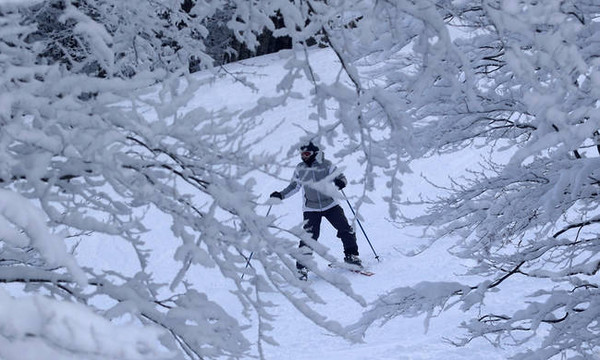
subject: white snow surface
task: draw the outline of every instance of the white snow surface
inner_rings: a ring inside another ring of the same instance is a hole
[[[509,358],[512,348],[499,349],[484,340],[476,340],[463,347],[454,346],[450,342],[461,336],[460,323],[477,314],[477,309],[467,314],[448,303],[448,310],[440,313],[436,309],[429,320],[422,316],[411,318],[395,318],[383,324],[378,323],[367,331],[365,337],[352,341],[334,336],[305,318],[280,295],[275,294],[266,299],[278,305],[272,335],[279,345],[255,344],[249,358],[260,358],[260,351],[266,359],[281,360],[323,359],[334,360],[423,360],[427,359],[462,360],[497,360]],[[382,199],[386,192],[385,179],[382,179],[372,197],[374,204],[363,204],[357,209],[364,229],[381,260],[378,262],[343,198],[339,201],[356,230],[361,257],[367,268],[377,274],[371,277],[350,273],[340,269],[328,269],[347,276],[356,292],[365,299],[365,307],[350,299],[314,274],[309,274],[309,283],[327,303],[317,306],[328,318],[346,327],[355,323],[376,299],[396,288],[434,281],[473,283],[461,275],[467,265],[449,254],[450,240],[437,241],[430,249],[416,256],[407,256],[427,243],[421,236],[423,229],[400,227],[389,220],[387,206]],[[200,88],[189,105],[190,110],[200,107],[210,110],[245,111],[254,107],[262,96],[275,96],[289,53],[285,51],[224,66],[227,71],[218,71],[216,80]],[[279,177],[256,174],[257,190],[265,203],[272,191],[283,189],[300,159],[297,149],[299,139],[308,131],[316,131],[317,122],[308,118],[314,112],[309,99],[311,85],[307,80],[293,89],[304,96],[290,100],[277,111],[269,111],[262,116],[265,125],[254,134],[246,134],[250,138],[262,138],[255,151],[257,157],[263,153],[278,154],[286,169]],[[411,165],[414,174],[403,177],[405,197],[415,199],[421,194],[432,196],[435,190],[421,175],[434,182],[447,183],[450,176],[458,176],[476,164],[480,155],[474,150],[461,155],[431,158]],[[163,275],[167,283],[178,270],[164,266],[174,255],[168,221],[162,225],[159,217],[147,222],[151,229],[146,242],[157,248],[150,260],[158,281]],[[212,278],[205,268],[194,268],[189,273],[209,298],[234,313],[241,307],[230,293],[230,287],[218,277]],[[291,228],[300,224],[302,219],[301,193],[272,206],[270,215],[275,217],[277,226]],[[326,157],[343,170],[350,183],[345,191],[353,206],[363,188],[352,181],[364,171],[358,163],[346,160],[341,162],[333,156],[336,150],[335,144],[323,144]],[[339,66],[329,49],[312,50],[310,61],[321,79],[333,79],[339,75]],[[78,249],[79,256],[95,256],[98,260],[98,268],[102,268],[102,261],[121,261],[127,266],[128,253],[113,254],[114,249],[99,238],[96,246]],[[320,243],[330,248],[330,254],[342,257],[342,246],[332,227],[324,220],[321,226]],[[514,281],[503,288],[505,301],[485,304],[499,311],[506,307],[524,285]],[[258,323],[249,322],[240,315],[238,320],[249,327],[245,332],[251,341],[257,341]],[[251,89],[235,79],[232,73],[258,85],[258,91]],[[417,208],[402,209],[407,216],[416,214]],[[214,73],[199,73],[196,77],[214,77]],[[267,214],[268,205],[257,208]],[[329,109],[328,115],[333,117],[334,109]],[[327,269],[327,263],[319,263],[322,268]]]
[[[268,333],[279,345],[258,341],[258,322],[243,316],[241,306],[231,292],[232,286],[215,270],[193,265],[186,279],[215,302],[237,317],[248,339],[254,343],[248,358],[303,360],[308,359],[349,360],[378,359],[410,360],[429,359],[501,360],[511,355],[511,349],[498,349],[482,339],[475,340],[462,348],[450,344],[461,336],[460,323],[476,315],[477,308],[466,314],[449,303],[445,312],[434,309],[427,317],[422,315],[410,318],[396,317],[367,329],[365,336],[337,337],[307,319],[280,294],[263,295],[262,300],[276,304],[273,330]],[[321,144],[326,155],[350,180],[345,192],[358,213],[367,235],[381,261],[377,260],[344,198],[340,194],[339,201],[356,230],[361,257],[367,268],[376,273],[372,278],[329,267],[323,258],[316,260],[320,268],[346,277],[363,300],[350,298],[311,272],[307,284],[317,292],[325,303],[312,306],[327,318],[321,320],[332,328],[352,327],[379,297],[396,289],[427,282],[476,283],[459,275],[465,270],[465,264],[447,253],[452,239],[439,240],[430,249],[415,256],[407,256],[427,245],[420,228],[401,227],[388,219],[388,207],[382,198],[386,196],[385,177],[378,181],[375,193],[369,195],[373,202],[355,206],[363,187],[355,182],[365,170],[353,158],[335,159],[336,143]],[[98,357],[121,359],[154,358],[170,358],[157,341],[163,332],[152,328],[143,330],[129,324],[113,324],[82,307],[67,309],[62,303],[39,296],[29,297],[14,296],[0,289],[0,313],[6,326],[0,332],[14,340],[9,343],[0,343],[0,358],[13,358],[20,353],[23,359],[41,358],[41,354],[30,351],[31,334],[39,335],[74,350],[89,353],[99,349]],[[310,101],[311,82],[300,80],[294,84],[295,95],[277,109],[262,113],[262,126],[252,133],[244,134],[249,141],[259,139],[253,153],[258,159],[265,154],[276,154],[285,170],[280,174],[253,173],[256,194],[260,195],[258,210],[266,214],[270,205],[269,194],[286,186],[295,166],[300,160],[298,146],[302,136],[317,129],[319,122],[312,120],[316,112]],[[203,82],[183,111],[238,111],[241,117],[266,97],[278,95],[278,84],[286,73],[285,66],[290,57],[289,50],[224,66],[222,71],[194,74],[195,78],[215,79]],[[73,277],[83,284],[86,278],[67,250],[62,238],[49,232],[42,214],[33,204],[9,191],[1,191],[0,196],[0,235],[10,244],[35,246],[49,263],[65,266]],[[412,164],[413,174],[402,177],[406,199],[417,199],[420,194],[433,196],[437,190],[428,181],[441,184],[477,165],[478,153],[473,150],[462,155],[431,158]],[[119,241],[106,236],[96,236],[79,245],[75,255],[99,271],[117,268],[133,276],[138,270],[132,250]],[[153,249],[149,264],[156,282],[170,283],[179,269],[174,266],[175,249],[169,221],[151,212],[146,222],[151,231],[145,235],[145,243]],[[297,194],[291,198],[273,204],[270,213],[278,227],[289,229],[302,224],[302,196]],[[340,73],[336,58],[328,49],[316,49],[310,52],[310,62],[321,80],[333,82]],[[323,220],[319,242],[330,249],[328,253],[342,259],[342,245],[331,225]],[[507,293],[494,299],[497,303],[486,302],[487,307],[501,312],[525,285],[511,279],[503,288]],[[92,334],[71,334],[69,329],[88,323]],[[335,107],[332,102],[322,126],[334,118]],[[402,208],[405,215],[413,216],[422,208]],[[60,358],[48,348],[48,358]],[[241,79],[255,83],[256,87],[248,87]],[[136,352],[122,353],[133,344]],[[445,288],[439,288],[439,294],[443,296]],[[106,341],[113,336],[112,345]]]

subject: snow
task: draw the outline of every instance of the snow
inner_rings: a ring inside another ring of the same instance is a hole
[[[37,208],[27,199],[15,192],[8,190],[0,189],[0,224],[2,227],[0,234],[3,240],[11,244],[18,246],[28,245],[38,250],[50,266],[64,266],[78,283],[84,286],[87,284],[86,276],[72,255],[68,253],[64,241],[60,236],[51,233],[47,226],[45,217],[41,210]]]
[[[36,43],[35,27],[11,10],[38,0],[0,0],[4,55],[0,55],[6,85],[0,101],[0,120],[3,124],[0,205],[0,251],[2,255],[0,302],[0,358],[76,358],[171,358],[169,351],[194,352],[198,358],[327,359],[501,359],[521,352],[523,359],[542,359],[558,352],[570,353],[598,348],[597,338],[597,227],[596,190],[597,154],[589,158],[600,121],[593,85],[597,83],[594,41],[587,47],[597,27],[597,5],[581,2],[581,15],[569,2],[482,1],[481,9],[467,8],[466,0],[445,1],[464,8],[455,25],[479,26],[481,18],[492,21],[494,33],[450,31],[435,5],[412,2],[340,2],[340,14],[313,9],[302,16],[290,1],[236,2],[235,31],[252,48],[257,27],[273,27],[268,15],[280,6],[288,27],[276,33],[291,35],[297,45],[321,26],[337,56],[328,49],[284,51],[192,75],[175,70],[189,53],[204,58],[204,45],[186,46],[203,14],[176,35],[183,47],[177,54],[167,45],[159,54],[149,49],[160,44],[137,33],[157,24],[155,2],[139,2],[140,14],[114,0],[104,1],[107,28],[96,22],[96,14],[66,2],[59,20],[69,25],[83,61],[74,60],[72,71],[104,67],[108,80],[67,73],[66,67],[34,64],[43,45]],[[331,226],[324,221],[318,245],[302,229],[300,195],[274,203],[267,195],[286,186],[298,159],[298,146],[318,132],[327,157],[351,180],[343,196],[330,184],[323,189],[335,194],[357,230],[362,260],[376,275],[368,278],[326,265],[342,258],[341,244]],[[447,202],[456,212],[431,211],[421,224],[447,224],[446,229],[401,226],[397,218],[420,216],[427,199],[443,195],[451,187],[459,192]],[[294,260],[300,260],[312,269],[307,283],[296,280]],[[308,241],[316,256],[308,258],[297,249],[298,238]],[[121,80],[112,75],[129,73],[132,56],[140,66],[135,77]],[[483,73],[490,78],[485,95],[473,86]],[[166,70],[143,74],[157,56]],[[125,14],[137,15],[127,28],[119,28]],[[241,280],[240,271],[248,254],[255,255]],[[312,19],[301,35],[292,23],[304,27],[304,15]],[[394,10],[411,15],[396,24]],[[572,252],[566,232],[577,234]],[[496,119],[517,131],[495,128]],[[355,209],[373,246],[354,218]],[[506,64],[493,66],[498,50]],[[507,120],[497,112],[516,110]],[[488,111],[492,124],[477,118]],[[501,341],[511,343],[501,350],[493,346]],[[412,49],[415,56],[393,56]],[[468,116],[455,105],[464,103]],[[355,26],[353,18],[366,14]],[[594,8],[591,19],[582,15]],[[212,11],[223,3],[212,1]]]
[[[206,356],[214,355],[211,344],[218,348],[227,342],[243,348],[244,339],[217,339],[214,318],[235,327],[236,320],[248,340],[261,339],[252,344],[249,356],[267,359],[322,359],[339,360],[386,359],[506,359],[512,349],[498,349],[483,340],[475,340],[462,347],[453,346],[452,341],[460,341],[460,324],[469,315],[476,316],[477,308],[463,310],[446,303],[448,295],[460,290],[458,282],[465,283],[466,264],[448,254],[449,241],[439,241],[426,251],[422,228],[401,228],[387,217],[388,209],[383,197],[387,195],[386,180],[376,179],[375,191],[369,195],[371,201],[357,202],[363,186],[355,182],[367,172],[357,156],[347,156],[343,163],[334,157],[341,149],[342,136],[334,142],[321,141],[327,158],[344,171],[349,183],[345,191],[381,261],[377,261],[343,197],[337,198],[356,229],[361,257],[367,268],[377,274],[368,277],[328,267],[326,262],[342,258],[342,246],[333,229],[326,221],[322,222],[319,243],[324,250],[314,249],[323,256],[315,258],[318,270],[309,274],[308,291],[302,296],[294,286],[272,294],[261,293],[260,301],[276,305],[269,311],[276,316],[271,328],[257,319],[244,317],[232,283],[223,281],[212,260],[190,235],[184,244],[174,247],[173,232],[187,232],[150,209],[145,224],[152,231],[142,236],[146,246],[152,249],[147,270],[155,282],[169,284],[172,291],[190,281],[201,293],[190,292],[179,300],[181,307],[165,316],[149,308],[142,298],[125,287],[104,285],[102,290],[123,301],[106,310],[105,316],[116,320],[112,323],[80,305],[71,309],[65,303],[38,296],[25,298],[13,297],[0,288],[0,309],[7,309],[0,339],[12,339],[10,344],[0,344],[0,358],[15,358],[17,354],[33,359],[40,354],[27,350],[29,342],[37,342],[35,349],[48,347],[45,342],[57,341],[75,352],[94,353],[95,346],[104,350],[98,357],[126,359],[168,357],[158,340],[162,332],[152,327],[141,329],[121,318],[131,309],[144,309],[154,321],[176,326],[200,347],[203,341],[209,342]],[[253,189],[260,205],[257,210],[280,228],[294,231],[301,228],[302,202],[299,194],[283,201],[273,202],[268,197],[270,193],[286,186],[299,159],[298,146],[307,135],[336,121],[341,109],[312,104],[308,98],[315,85],[303,78],[280,84],[289,63],[305,54],[282,52],[225,66],[221,71],[201,73],[187,79],[168,79],[183,89],[169,106],[144,114],[160,118],[177,109],[171,133],[175,137],[196,128],[198,115],[227,111],[245,119],[253,113],[263,125],[245,134],[246,141],[255,143],[252,154],[257,159],[273,155],[285,168],[280,174],[250,173],[244,189],[229,193],[217,187],[208,187],[223,209],[237,206],[242,195],[250,200],[245,188]],[[123,275],[135,277],[139,270],[135,251],[121,241],[107,236],[91,235],[76,248],[74,256],[69,254],[63,238],[49,231],[43,213],[30,201],[11,191],[0,189],[0,235],[9,244],[35,246],[50,265],[62,266],[83,286],[87,278],[74,259],[81,259],[97,273],[118,268]],[[437,156],[411,164],[413,173],[402,175],[403,198],[414,200],[422,196],[434,196],[441,192],[430,183],[444,184],[478,162],[478,154],[473,151],[461,157]],[[316,49],[310,52],[310,63],[319,78],[332,85],[320,87],[319,91],[339,91],[340,65],[329,49]],[[388,301],[396,305],[404,299],[435,299],[415,306],[391,306],[388,321],[379,322],[385,306],[374,309],[373,305]],[[46,276],[45,281],[65,281],[56,275],[11,269],[3,272],[3,279]],[[32,177],[41,177],[47,158],[35,157],[26,166]],[[102,220],[91,216],[77,220],[89,229],[102,228]],[[343,284],[352,283],[352,290],[342,292],[321,277]],[[518,292],[519,283],[504,287],[507,301]],[[68,330],[82,328],[87,321],[93,330],[72,336]],[[185,328],[186,320],[203,325],[198,333]],[[71,358],[62,351],[47,349],[53,358]],[[189,259],[189,267],[177,268],[173,259]],[[418,214],[419,207],[401,209],[409,217]],[[156,122],[155,132],[165,132],[164,124]],[[48,141],[39,145],[51,149],[59,145]],[[152,196],[152,189],[141,188],[140,193]],[[491,307],[503,308],[504,303],[487,303]],[[112,133],[98,134],[98,139],[110,138]],[[267,110],[274,102],[281,105],[277,110]],[[404,316],[390,318],[396,311],[404,311]],[[444,286],[431,288],[432,282],[441,282]],[[250,273],[244,280],[250,283],[255,280]],[[317,113],[326,115],[325,119],[315,120]],[[122,355],[125,348],[137,350]],[[440,304],[449,309],[441,313]],[[346,339],[335,335],[348,333]],[[218,229],[208,223],[206,229]],[[262,250],[258,241],[256,251]]]
[[[18,5],[21,6],[31,6],[39,3],[43,1],[44,0],[0,0],[0,6],[7,6],[5,7]]]
[[[80,354],[91,353],[96,355],[89,358],[142,359],[150,358],[159,359],[166,359],[172,356],[158,345],[161,331],[151,328],[141,329],[136,325],[116,327],[108,320],[94,313],[84,305],[61,302],[40,295],[24,298],[13,298],[4,289],[0,288],[0,316],[3,322],[0,339],[0,358],[17,358],[25,360],[33,360],[42,358],[71,360],[80,359]],[[91,331],[75,331],[84,327]],[[69,350],[72,354],[66,354],[65,349]],[[40,348],[46,350],[40,355]]]
[[[364,304],[347,296],[324,281],[316,273],[310,273],[308,284],[323,301],[316,309],[327,315],[321,322],[320,328],[297,311],[309,311],[300,303],[292,304],[279,293],[260,300],[276,303],[274,328],[267,333],[279,344],[255,343],[251,356],[262,356],[266,359],[313,359],[344,360],[388,359],[416,360],[421,359],[501,360],[509,356],[511,349],[499,349],[482,340],[475,340],[460,348],[450,342],[459,340],[461,333],[458,327],[467,317],[461,310],[448,304],[449,310],[440,313],[440,309],[432,305],[428,316],[398,317],[384,323],[376,323],[367,330],[363,338],[345,339],[332,335],[342,328],[353,326],[379,297],[396,288],[422,284],[422,291],[435,292],[442,297],[455,290],[455,281],[465,282],[465,264],[448,253],[449,241],[441,241],[425,252],[419,252],[426,243],[421,238],[424,229],[399,227],[387,218],[387,208],[382,199],[387,189],[382,182],[371,197],[374,203],[363,203],[357,208],[362,224],[382,262],[377,261],[364,236],[355,222],[361,257],[368,268],[377,274],[371,277],[350,273],[342,269],[330,269],[322,259],[318,265],[320,271],[336,274],[349,280],[356,294],[365,299]],[[253,150],[256,157],[275,154],[287,170],[273,176],[254,174],[259,201],[265,204],[257,210],[266,214],[269,208],[278,228],[293,229],[301,224],[301,198],[299,194],[280,202],[268,201],[269,194],[286,186],[299,159],[297,148],[301,138],[323,124],[308,119],[317,111],[306,98],[296,96],[285,99],[281,109],[262,113],[263,128],[248,135],[249,139],[262,138]],[[247,111],[257,105],[261,96],[277,96],[277,85],[285,70],[285,64],[291,53],[283,52],[228,65],[215,81],[204,82],[188,105],[189,111],[201,106],[207,111]],[[414,199],[440,192],[429,183],[447,184],[450,176],[459,176],[467,169],[477,164],[478,156],[475,151],[460,157],[435,157],[413,164],[414,173],[402,176],[404,197]],[[183,256],[161,239],[169,239],[169,224],[163,219],[151,218],[147,225],[152,229],[149,241],[156,250],[149,261],[157,280],[170,281],[178,269],[165,267],[173,256]],[[207,275],[207,269],[192,266],[188,271],[188,279],[197,279],[196,285],[207,293],[211,299],[232,312],[239,311],[239,305],[229,292],[234,288]],[[360,194],[360,186],[351,182],[365,171],[358,162],[338,163],[335,158],[336,144],[325,144],[325,156],[342,169],[351,184],[344,190],[353,205]],[[326,48],[311,52],[311,62],[321,79],[334,79],[339,73],[339,64]],[[320,243],[329,249],[329,255],[340,259],[342,255],[341,242],[336,238],[334,229],[325,221],[321,225]],[[244,332],[248,339],[257,339],[260,323],[252,321],[246,323],[241,316],[238,320],[249,327]],[[306,95],[312,90],[309,82],[296,83],[292,91]],[[504,287],[507,301],[519,293],[519,283]],[[432,290],[425,282],[446,281],[447,287]],[[231,74],[259,84],[259,90],[246,86]],[[348,218],[353,222],[352,213],[345,201],[340,201]],[[408,208],[403,210],[407,216],[415,215],[418,209]],[[196,79],[211,78],[212,73],[195,75]],[[328,118],[335,120],[334,109],[329,109]],[[470,309],[469,315],[477,314],[477,309]],[[419,255],[407,256],[411,252]]]

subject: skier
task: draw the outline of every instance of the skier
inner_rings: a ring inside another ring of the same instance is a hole
[[[289,185],[281,191],[275,191],[269,195],[273,198],[278,198],[282,200],[291,196],[302,187],[304,199],[303,207],[304,229],[311,234],[312,239],[319,240],[321,218],[325,217],[337,231],[337,237],[341,239],[343,246],[345,263],[362,268],[362,264],[359,255],[355,232],[345,216],[342,208],[334,198],[316,189],[313,185],[334,173],[336,168],[330,161],[325,159],[322,151],[312,141],[300,148],[302,161],[297,165],[292,179]],[[332,180],[340,191],[346,186],[347,181],[344,175],[340,174]],[[302,264],[297,261],[296,266],[301,280],[307,280],[308,269]],[[311,255],[313,251],[301,240],[299,247],[304,250],[304,254]]]

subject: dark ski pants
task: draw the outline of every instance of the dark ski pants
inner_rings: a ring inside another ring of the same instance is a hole
[[[345,255],[359,255],[355,232],[349,223],[340,205],[338,205],[330,209],[323,211],[307,211],[303,213],[304,222],[304,229],[311,234],[312,239],[316,241],[318,240],[320,233],[320,226],[322,218],[326,218],[337,231],[337,237],[341,239]],[[307,249],[306,253],[310,254],[311,252],[306,244],[301,240],[299,246],[301,248],[306,247]],[[297,261],[296,266],[299,270],[305,267]]]

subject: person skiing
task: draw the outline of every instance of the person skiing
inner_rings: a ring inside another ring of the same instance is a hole
[[[362,264],[359,255],[355,232],[347,219],[341,206],[333,197],[318,190],[314,185],[336,172],[336,167],[328,160],[324,159],[324,154],[312,141],[300,147],[302,161],[296,167],[290,184],[281,191],[276,191],[270,194],[270,198],[286,199],[302,189],[304,198],[303,207],[304,228],[316,242],[319,238],[321,221],[324,216],[337,231],[337,236],[342,241],[344,253],[344,262],[362,268]],[[343,189],[347,184],[347,180],[343,174],[339,174],[332,180],[339,190]],[[302,264],[296,261],[296,266],[301,280],[307,280],[308,269]],[[304,248],[304,254],[311,255],[313,251],[301,240],[298,247]]]

